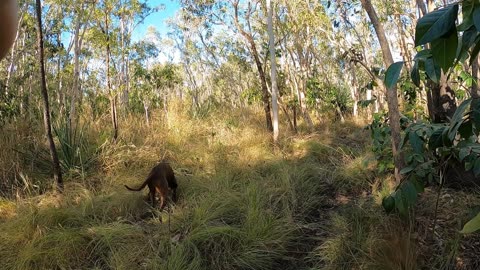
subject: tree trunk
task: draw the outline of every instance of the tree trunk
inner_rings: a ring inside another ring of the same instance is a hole
[[[392,146],[392,151],[394,159],[395,169],[395,177],[398,184],[402,178],[400,172],[404,166],[404,162],[403,155],[400,150],[399,147],[401,141],[400,116],[398,105],[397,90],[396,85],[391,88],[386,90],[388,108],[389,122],[391,130]],[[393,63],[393,59],[383,26],[380,22],[370,0],[361,0],[362,5],[367,13],[378,37],[382,52],[384,63],[387,68]]]
[[[424,16],[427,12],[427,9],[423,0],[416,0],[416,2],[421,14],[420,13],[420,17]]]
[[[148,112],[149,106],[146,104],[148,103],[144,100],[143,102],[144,106],[146,121],[146,123],[148,127],[150,126],[149,115],[149,110]]]
[[[273,7],[271,4],[271,0],[267,0],[268,17],[267,21],[268,25],[269,43],[269,48],[271,67],[272,98],[273,126],[273,140],[275,144],[278,140],[279,133],[278,120],[278,100],[277,102],[278,88],[277,81],[275,49],[273,27]]]
[[[71,99],[70,106],[69,122],[71,127],[74,127],[74,123],[76,122],[76,98],[79,91],[79,56],[80,52],[79,43],[80,28],[81,20],[79,15],[76,19],[74,34],[73,38],[74,48],[74,65],[72,93]]]
[[[480,58],[477,56],[475,60],[473,61],[472,66],[472,75],[475,81],[476,82],[472,84],[471,93],[471,95],[473,99],[479,99],[480,97],[480,84],[479,86],[480,80],[480,64],[479,62]]]
[[[313,121],[312,121],[307,109],[305,101],[305,95],[304,90],[306,87],[306,79],[299,79],[294,73],[294,72],[289,69],[288,69],[291,80],[293,83],[295,91],[295,94],[297,97],[300,109],[305,122],[311,131],[313,128]],[[294,54],[291,50],[287,49],[291,59],[292,63],[295,63],[295,59]],[[304,72],[305,68],[303,68],[303,64],[300,64],[300,73],[305,75],[302,77],[306,77],[306,75]],[[293,64],[296,70],[298,68]],[[300,58],[300,54],[298,57]],[[302,60],[299,61],[302,62]]]
[[[39,60],[40,70],[41,86],[41,90],[44,103],[43,111],[44,117],[44,127],[47,134],[49,144],[51,159],[52,157],[53,166],[54,180],[57,186],[57,191],[62,192],[63,190],[63,183],[62,174],[54,142],[51,128],[50,113],[49,103],[45,75],[44,50],[43,42],[42,19],[41,0],[36,0],[37,29],[37,41]]]
[[[349,68],[351,73],[352,82],[351,95],[353,102],[354,100],[353,109],[353,116],[356,117],[358,116],[358,103],[359,99],[358,92],[358,85],[355,71],[351,64],[349,64]]]
[[[255,42],[251,34],[246,32],[240,25],[238,17],[238,0],[233,4],[235,12],[234,22],[237,29],[244,38],[249,46],[249,50],[253,57],[259,74],[261,84],[262,92],[262,97],[263,105],[265,113],[267,129],[270,131],[273,131],[273,127],[270,109],[270,105],[268,89],[266,78],[259,55]]]
[[[116,108],[116,100],[117,98],[115,94],[113,93],[111,85],[110,70],[110,47],[109,28],[108,15],[109,15],[107,10],[105,10],[105,24],[106,46],[106,72],[107,86],[108,92],[110,96],[110,106],[112,125],[114,131],[113,138],[115,142],[118,136],[118,128]]]

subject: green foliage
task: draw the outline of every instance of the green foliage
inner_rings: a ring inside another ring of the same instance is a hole
[[[416,28],[415,39],[415,45],[417,46],[425,44],[430,42],[435,41],[443,37],[451,32],[455,30],[455,24],[457,16],[458,10],[458,4],[454,4],[454,5],[431,12],[427,14],[418,20]]]
[[[53,131],[56,141],[57,151],[61,167],[63,174],[69,177],[79,177],[83,180],[87,175],[87,173],[93,169],[96,164],[98,156],[99,148],[87,134],[89,127],[87,124],[82,125],[78,123],[72,128],[66,116],[58,119],[53,125]],[[49,151],[45,145],[36,145],[37,142],[29,142],[27,149],[17,149],[27,164],[34,167],[38,174],[51,175],[52,171],[52,161]],[[35,183],[42,191],[45,183]]]
[[[384,83],[385,81],[385,86],[389,89],[396,85],[397,82],[400,76],[401,71],[403,67],[403,62],[396,62],[389,66],[385,74]]]
[[[87,125],[83,126],[78,123],[72,126],[72,124],[65,118],[60,118],[53,127],[54,133],[59,142],[58,148],[60,164],[63,172],[79,174],[83,178],[86,172],[92,168],[96,161],[98,152],[95,145],[89,141],[86,133]]]
[[[0,83],[0,126],[1,126],[17,115],[19,115],[20,111],[17,95],[11,92],[8,92],[4,91],[3,87]]]
[[[102,115],[104,115],[108,113],[110,104],[110,101],[108,97],[102,94],[96,93],[90,90],[86,90],[86,99],[88,103],[89,104],[93,119],[96,119]]]
[[[461,232],[462,233],[472,233],[478,230],[480,230],[480,213],[479,213],[471,220],[465,224]]]
[[[243,91],[241,95],[242,100],[245,100],[249,105],[256,104],[260,103],[262,99],[262,94],[260,90],[260,89],[252,87]]]
[[[200,104],[199,105],[198,107],[194,107],[191,111],[191,115],[195,118],[199,119],[203,119],[208,117],[213,113],[220,107],[220,103],[212,96],[207,99],[207,100]]]
[[[133,78],[136,82],[129,93],[129,109],[135,113],[144,112],[145,107],[152,109],[167,105],[162,102],[167,94],[167,91],[171,90],[182,82],[179,66],[171,63],[167,63],[162,65],[158,64],[149,69],[145,68],[141,61],[138,61],[133,64]]]
[[[349,93],[346,87],[342,86],[332,85],[321,82],[318,78],[312,78],[307,81],[306,101],[309,106],[313,108],[317,107],[321,104],[323,110],[328,111],[334,111],[338,108],[343,115],[351,111],[353,106],[353,102]]]
[[[477,178],[480,174],[480,145],[478,142],[478,137],[480,130],[478,116],[476,117],[475,112],[479,110],[478,103],[472,103],[471,98],[463,102],[457,109],[449,124],[433,124],[425,122],[410,122],[408,126],[405,130],[405,135],[401,147],[405,153],[405,159],[407,166],[400,172],[405,175],[406,179],[399,185],[394,193],[384,199],[383,205],[387,211],[394,210],[392,206],[394,201],[395,208],[403,215],[406,215],[408,211],[415,205],[418,194],[423,192],[426,183],[436,183],[443,185],[446,180],[443,176],[447,168],[455,164],[463,164],[465,171],[472,170]],[[409,148],[405,147],[408,143]]]
[[[375,113],[373,116],[373,120],[371,124],[366,127],[371,132],[370,134],[373,142],[372,149],[373,153],[375,154],[375,158],[378,162],[378,170],[380,173],[394,170],[394,165],[392,155],[390,136],[391,130],[387,122],[387,113]]]
[[[455,164],[461,164],[467,172],[471,169],[476,178],[480,175],[480,145],[478,139],[480,132],[480,108],[478,100],[467,99],[460,104],[448,124],[435,124],[419,121],[408,121],[403,141],[400,146],[405,155],[406,166],[400,173],[405,175],[404,181],[396,188],[395,192],[383,199],[383,206],[389,213],[395,209],[402,215],[406,216],[415,204],[419,193],[423,192],[426,183],[437,183],[441,186],[448,180],[444,176],[447,169]],[[459,9],[458,3],[445,7],[430,13],[419,19],[416,26],[415,43],[418,46],[430,43],[430,48],[425,47],[417,53],[411,75],[412,80],[415,85],[419,86],[422,79],[420,70],[425,71],[426,78],[438,83],[440,79],[441,70],[446,73],[456,69],[451,69],[457,62],[464,61],[470,53],[470,65],[480,49],[475,14],[480,11],[480,7],[472,0],[462,2],[463,23],[457,27],[456,23]],[[471,86],[473,81],[470,75],[464,71],[460,73],[460,77],[466,84]],[[463,32],[462,41],[459,46],[457,32]]]

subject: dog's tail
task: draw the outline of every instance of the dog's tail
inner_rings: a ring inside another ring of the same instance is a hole
[[[135,191],[140,191],[145,188],[146,185],[148,184],[149,178],[147,178],[142,185],[138,188],[132,188],[126,185],[124,185],[128,190]]]

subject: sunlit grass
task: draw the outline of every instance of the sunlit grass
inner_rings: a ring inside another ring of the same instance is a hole
[[[97,148],[96,163],[83,178],[66,176],[65,194],[57,194],[52,191],[23,193],[14,200],[2,199],[0,204],[0,255],[4,269],[256,269],[417,269],[422,255],[416,241],[416,234],[413,227],[385,214],[381,206],[381,199],[394,189],[392,179],[378,174],[368,150],[368,137],[361,127],[350,121],[343,125],[332,125],[325,121],[314,133],[300,132],[297,136],[284,131],[277,146],[273,145],[270,134],[266,132],[260,112],[246,109],[213,110],[194,117],[187,110],[171,109],[167,120],[160,111],[152,112],[149,127],[141,115],[125,115],[121,117],[119,139],[114,143],[109,136],[107,118],[86,124],[84,135],[92,148]],[[144,180],[153,166],[162,159],[168,160],[174,169],[179,185],[179,201],[162,212],[151,208],[145,196],[148,191],[134,192],[126,190],[123,185],[139,186]],[[450,261],[457,253],[460,241],[451,238],[451,249],[445,249]],[[24,171],[30,186],[41,177],[35,174],[36,166]],[[449,265],[447,259],[439,260],[434,265]],[[18,143],[13,137],[4,144]],[[20,169],[22,163],[14,159]],[[177,104],[170,108],[183,108]]]

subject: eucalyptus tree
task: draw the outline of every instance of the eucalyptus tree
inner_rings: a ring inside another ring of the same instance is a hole
[[[268,25],[269,45],[269,49],[271,68],[271,86],[272,84],[271,90],[272,96],[273,128],[273,140],[275,144],[278,140],[279,133],[278,120],[278,108],[277,97],[278,93],[277,76],[276,65],[275,42],[275,37],[273,31],[273,13],[274,7],[271,2],[271,0],[267,0],[268,18]]]
[[[143,105],[147,125],[150,125],[149,114],[150,103],[151,97],[153,93],[153,87],[151,81],[151,73],[148,61],[158,56],[159,52],[158,48],[153,43],[143,40],[134,43],[132,47],[131,60],[131,67],[133,71],[132,75],[136,83],[133,85],[132,90],[136,92],[132,95],[137,98]],[[129,107],[135,107],[136,100],[134,98],[133,102],[129,102]]]
[[[389,123],[391,130],[392,146],[392,150],[395,166],[395,177],[398,183],[401,181],[401,176],[400,172],[405,165],[404,164],[403,156],[399,148],[401,140],[400,117],[396,85],[392,85],[389,87],[385,86],[388,107]],[[361,0],[362,5],[366,11],[376,32],[381,48],[385,66],[389,67],[394,63],[393,58],[383,25],[379,20],[376,12],[372,5],[370,0]]]
[[[314,1],[282,1],[282,6],[284,10],[282,17],[281,34],[283,39],[284,47],[285,61],[289,64],[287,73],[294,88],[301,110],[304,119],[307,125],[312,129],[313,123],[309,114],[306,102],[306,94],[308,81],[319,71],[327,73],[328,68],[326,63],[322,63],[324,59],[322,55],[324,53],[330,52],[330,48],[328,35],[332,32],[330,21],[326,15],[324,7],[321,3]],[[333,74],[325,74],[324,78],[328,79]]]
[[[37,36],[38,58],[40,73],[41,89],[44,105],[43,109],[44,123],[45,132],[46,132],[49,144],[50,154],[52,160],[54,179],[58,191],[61,192],[63,191],[63,182],[61,169],[59,161],[58,156],[53,138],[50,117],[50,111],[46,81],[44,54],[44,45],[42,23],[42,9],[40,0],[36,0],[37,31]]]
[[[118,136],[118,125],[117,102],[118,98],[117,97],[118,93],[113,90],[111,79],[111,48],[115,41],[113,38],[113,32],[114,30],[112,24],[113,19],[112,16],[112,12],[116,4],[119,4],[114,0],[105,0],[99,2],[99,14],[101,19],[98,21],[98,25],[103,35],[104,39],[105,53],[106,85],[110,98],[110,108],[112,124],[113,130],[114,130],[113,139],[116,140]]]
[[[187,0],[183,0],[182,4],[186,12],[190,13],[194,16],[199,16],[205,19],[205,23],[209,25],[220,25],[231,31],[232,33],[237,34],[243,39],[246,45],[256,67],[258,74],[262,92],[262,100],[265,116],[267,129],[273,131],[271,115],[270,95],[268,89],[267,77],[264,70],[265,61],[261,57],[259,48],[259,44],[266,44],[266,32],[265,28],[254,27],[255,23],[259,23],[255,19],[265,22],[266,14],[260,12],[260,7],[261,1],[256,1],[252,0],[244,1],[237,0],[221,1]]]
[[[195,74],[194,69],[194,61],[191,54],[189,49],[192,49],[191,33],[188,29],[190,28],[183,23],[189,23],[182,20],[182,16],[176,19],[178,20],[168,22],[171,29],[167,35],[174,44],[174,48],[180,52],[180,58],[183,68],[187,78],[186,82],[188,83],[189,88],[191,92],[192,102],[193,105],[197,110],[200,106],[200,83]]]
[[[119,21],[118,38],[119,47],[120,81],[119,87],[122,94],[122,102],[124,105],[128,105],[128,95],[130,84],[129,66],[130,62],[130,57],[128,52],[131,51],[132,33],[139,24],[143,22],[145,18],[154,12],[160,10],[160,7],[151,7],[147,5],[147,2],[142,2],[138,0],[119,0],[117,4],[119,8],[114,10],[114,17]]]
[[[76,105],[77,98],[82,96],[81,84],[80,79],[80,57],[83,45],[83,42],[86,30],[89,25],[89,21],[93,15],[94,7],[96,0],[92,0],[91,2],[87,1],[73,1],[72,6],[72,13],[73,18],[72,23],[73,28],[72,41],[67,52],[69,52],[73,45],[73,81],[71,97],[69,119],[70,125],[76,122]]]

